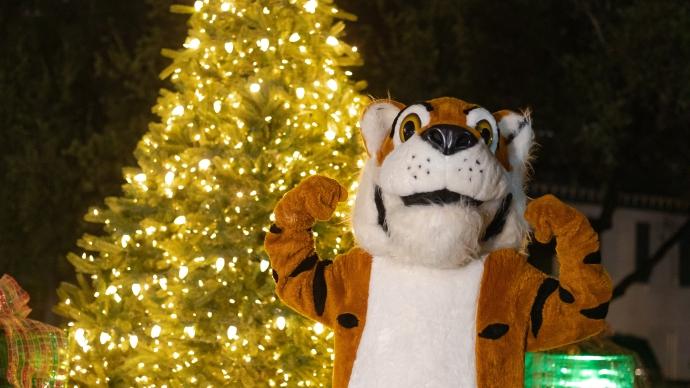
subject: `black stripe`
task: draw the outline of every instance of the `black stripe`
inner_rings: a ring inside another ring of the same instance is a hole
[[[322,260],[317,263],[314,273],[313,285],[312,286],[314,306],[315,306],[315,311],[318,316],[322,316],[324,312],[325,308],[327,293],[327,286],[324,271],[325,268],[333,262],[330,260]]]
[[[559,286],[559,282],[553,278],[546,278],[542,283],[539,288],[530,312],[532,334],[536,338],[541,327],[543,319],[543,309],[547,299]]]
[[[569,291],[564,288],[560,286],[559,287],[558,289],[559,293],[559,298],[565,303],[570,304],[574,302],[574,296]]]
[[[359,320],[358,322],[358,318],[354,315],[350,313],[345,313],[338,315],[337,320],[340,325],[345,328],[352,328],[358,326]]]
[[[496,127],[498,137],[498,141],[497,143],[496,150],[495,152],[497,153],[500,147],[500,142],[501,132],[497,122],[497,129]]]
[[[424,106],[428,112],[430,112],[434,110],[432,104],[426,101],[423,102],[417,103]]]
[[[526,118],[522,118],[524,119],[520,121],[518,125],[518,132],[522,130],[523,128],[529,124],[529,120]]]
[[[277,283],[279,280],[279,276],[277,272],[273,268],[272,270],[272,276],[275,282]]]
[[[596,252],[591,253],[586,256],[583,261],[584,264],[601,264],[601,255],[600,251],[596,251]]]
[[[378,224],[380,225],[384,232],[388,233],[388,228],[386,218],[386,210],[383,201],[381,192],[381,188],[377,185],[375,188],[374,199],[378,215]]]
[[[275,224],[272,224],[269,230],[271,233],[278,234],[282,233],[282,229]]]
[[[505,225],[506,219],[512,200],[512,193],[509,193],[503,200],[500,205],[494,217],[490,223],[487,227],[481,240],[483,242],[487,241],[491,238],[501,233]]]
[[[509,328],[508,324],[499,323],[495,323],[487,326],[479,333],[479,337],[495,340],[500,338],[508,332]]]
[[[593,308],[580,310],[580,313],[584,316],[591,319],[603,319],[607,316],[609,304],[609,302],[605,302],[596,307]]]
[[[398,120],[401,114],[405,108],[400,110],[394,119],[392,123],[391,129],[389,137],[392,139],[394,136],[395,128]]]
[[[289,277],[295,277],[304,272],[311,270],[316,264],[319,258],[317,254],[313,252],[313,254],[304,259],[289,275]]]

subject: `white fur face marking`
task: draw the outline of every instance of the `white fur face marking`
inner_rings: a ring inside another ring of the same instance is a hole
[[[526,201],[523,188],[529,151],[532,141],[532,132],[528,116],[502,112],[498,120],[484,108],[476,107],[465,109],[469,104],[459,100],[444,98],[403,108],[401,104],[388,101],[374,103],[366,110],[361,123],[363,133],[370,156],[383,147],[387,153],[377,162],[375,157],[370,158],[363,170],[353,213],[353,228],[358,243],[374,255],[391,257],[401,262],[439,268],[450,268],[462,266],[492,250],[508,247],[519,248],[524,244],[527,228],[523,215]],[[432,142],[425,130],[446,127],[476,137],[465,146],[449,153]],[[511,193],[510,206],[505,214],[505,227],[494,236],[483,240],[486,227],[494,220],[503,201]],[[412,124],[405,128],[404,120],[411,114],[416,131],[411,132]],[[497,147],[508,147],[504,151]]]
[[[505,195],[507,191],[507,180],[504,175],[505,171],[489,149],[481,142],[466,150],[450,155],[444,155],[418,136],[414,136],[404,143],[395,147],[394,151],[389,154],[380,167],[378,183],[384,192],[401,196],[446,189],[482,201],[488,201]]]

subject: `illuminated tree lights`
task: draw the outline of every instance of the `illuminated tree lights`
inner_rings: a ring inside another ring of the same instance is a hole
[[[341,41],[344,24],[338,20],[354,18],[326,1],[305,0],[208,0],[195,2],[193,7],[173,5],[172,12],[190,12],[189,34],[180,51],[163,50],[174,61],[160,76],[171,78],[175,91],[163,90],[154,111],[161,120],[151,123],[135,152],[139,166],[123,170],[126,181],[121,198],[107,198],[104,207],[94,207],[85,215],[86,220],[104,225],[103,235],[86,235],[77,242],[83,253],[67,255],[77,272],[77,285],[63,284],[58,291],[61,299],[56,311],[68,318],[70,341],[69,384],[79,386],[211,387],[232,386],[329,386],[333,352],[330,332],[321,325],[303,320],[284,308],[274,297],[269,265],[261,246],[274,204],[284,192],[306,176],[324,172],[355,189],[360,151],[356,125],[363,98],[343,67],[359,64],[357,50]],[[343,207],[330,224],[317,227],[323,255],[340,253],[352,245]]]

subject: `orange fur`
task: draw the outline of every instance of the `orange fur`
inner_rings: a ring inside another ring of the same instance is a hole
[[[333,387],[346,387],[350,376],[360,338],[365,325],[369,280],[372,256],[360,248],[354,248],[344,255],[340,255],[329,265],[323,269],[325,283],[328,287],[323,313],[319,315],[316,310],[313,288],[317,263],[295,276],[289,276],[303,261],[315,252],[313,236],[310,229],[317,220],[322,221],[329,219],[337,203],[346,199],[347,191],[334,180],[319,176],[308,177],[297,187],[286,194],[276,207],[275,212],[277,229],[266,236],[265,246],[271,260],[272,267],[277,275],[276,291],[279,298],[296,311],[335,330],[335,344],[336,358],[333,379]],[[347,328],[338,323],[338,317],[344,314],[351,314],[358,319],[358,326]]]
[[[511,171],[512,169],[509,162],[508,155],[508,145],[506,140],[503,136],[499,136],[499,144],[496,150],[495,156],[497,159],[506,170],[507,171]]]
[[[526,212],[526,217],[535,230],[537,241],[546,242],[555,236],[557,243],[557,255],[560,266],[559,287],[564,289],[574,297],[571,303],[563,302],[558,289],[552,291],[546,299],[541,312],[543,321],[535,337],[532,328],[531,311],[539,289],[548,276],[528,264],[526,258],[513,250],[507,249],[492,253],[485,262],[485,272],[482,282],[477,319],[477,331],[495,323],[507,323],[510,329],[502,338],[495,340],[479,337],[476,348],[478,383],[479,387],[521,387],[524,373],[524,352],[546,350],[582,340],[602,332],[606,326],[604,319],[592,319],[582,315],[581,310],[595,307],[611,299],[611,281],[601,264],[586,264],[582,261],[587,255],[598,251],[599,246],[597,237],[584,215],[550,195],[531,201]]]

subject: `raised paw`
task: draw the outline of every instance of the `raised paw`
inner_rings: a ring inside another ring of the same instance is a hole
[[[582,214],[575,209],[567,205],[551,194],[548,194],[528,202],[525,218],[532,227],[536,240],[542,243],[546,243],[551,240],[554,236],[558,237],[568,229],[567,226],[584,218]]]
[[[307,178],[287,193],[279,202],[275,209],[276,223],[279,226],[302,228],[308,228],[312,226],[315,221],[324,221],[330,218],[339,202],[346,200],[347,196],[347,190],[335,180],[324,176],[315,175]]]

